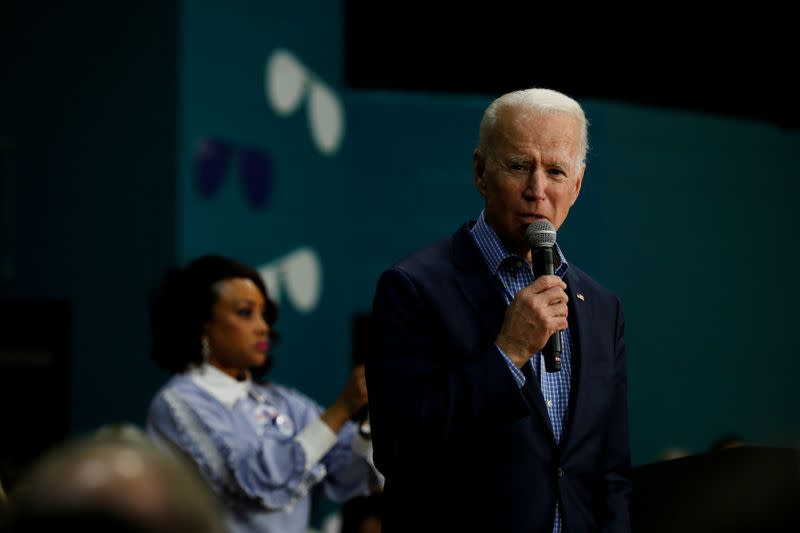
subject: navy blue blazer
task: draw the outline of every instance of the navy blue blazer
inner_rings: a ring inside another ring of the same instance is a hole
[[[573,371],[568,414],[561,442],[554,441],[541,392],[533,378],[520,389],[494,343],[502,324],[506,307],[499,281],[491,273],[468,231],[475,222],[469,222],[448,238],[412,254],[382,273],[373,300],[373,345],[365,363],[375,463],[386,478],[384,493],[384,532],[451,531],[512,532],[551,532],[557,501],[562,511],[564,529],[570,533],[629,530],[629,450],[626,361],[623,312],[618,299],[571,263],[566,274]],[[529,363],[522,370],[531,377]]]

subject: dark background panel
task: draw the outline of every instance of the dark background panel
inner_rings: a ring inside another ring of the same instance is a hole
[[[592,98],[666,108],[682,109],[775,123],[791,129],[800,126],[800,115],[791,98],[797,88],[787,69],[793,55],[787,15],[765,10],[745,14],[701,12],[667,5],[652,5],[649,12],[609,7],[593,12],[574,6],[549,11],[537,3],[496,2],[456,7],[427,2],[409,2],[391,9],[382,4],[346,0],[345,5],[345,80],[351,88],[494,94],[532,86],[552,87],[578,98]]]
[[[685,533],[723,532],[728,533],[783,533],[796,532],[800,523],[800,509],[797,505],[800,494],[800,453],[797,449],[759,446],[735,446],[706,453],[637,466],[632,471],[631,517],[633,530],[642,533],[670,533],[678,531]]]
[[[0,300],[0,402],[3,406],[3,439],[0,439],[0,479],[6,487],[11,487],[22,473],[24,467],[55,443],[68,437],[70,427],[72,356],[71,350],[72,312],[69,302],[61,300]]]

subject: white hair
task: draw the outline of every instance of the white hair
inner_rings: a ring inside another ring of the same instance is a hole
[[[519,90],[507,93],[495,99],[486,109],[480,124],[478,150],[485,158],[489,157],[492,138],[497,124],[498,118],[504,110],[514,108],[526,109],[538,114],[566,113],[573,116],[579,121],[580,131],[580,137],[578,151],[578,165],[585,163],[588,150],[588,121],[582,108],[576,100],[564,94],[554,90],[542,88],[530,88],[523,90]]]

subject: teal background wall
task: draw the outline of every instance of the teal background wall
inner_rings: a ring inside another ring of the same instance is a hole
[[[275,379],[298,387],[325,405],[334,399],[349,373],[351,315],[369,309],[374,285],[381,270],[415,248],[446,235],[480,212],[481,202],[471,183],[471,158],[482,110],[495,96],[349,89],[343,82],[343,16],[341,3],[320,0],[288,5],[276,2],[218,3],[202,0],[122,10],[88,4],[58,8],[44,17],[21,10],[10,50],[11,76],[1,84],[0,135],[4,142],[1,294],[4,300],[54,298],[70,300],[73,311],[71,398],[52,401],[68,403],[73,433],[120,420],[143,424],[149,398],[167,377],[149,363],[145,293],[165,268],[208,252],[229,254],[261,268],[282,306]],[[582,98],[590,122],[590,156],[582,194],[558,237],[568,258],[618,293],[626,309],[633,457],[635,464],[653,461],[670,446],[702,453],[721,433],[736,432],[754,443],[800,445],[796,377],[800,372],[793,332],[797,294],[795,241],[800,133],[765,122]],[[194,165],[203,141],[210,137],[257,149],[271,158],[274,186],[264,208],[250,206],[234,158],[218,191],[209,197],[199,193]],[[288,51],[310,75],[310,87],[327,86],[342,115],[343,134],[333,151],[320,150],[310,121],[327,122],[305,91],[293,113],[281,114],[270,101],[268,62],[278,50]]]
[[[3,306],[13,310],[15,301],[65,301],[71,312],[72,326],[68,341],[72,350],[57,355],[71,357],[71,372],[60,379],[70,382],[71,397],[53,396],[37,377],[44,369],[32,363],[25,380],[2,392],[4,409],[29,411],[28,427],[3,428],[3,439],[25,439],[30,426],[66,419],[73,432],[84,432],[113,421],[141,421],[155,383],[162,377],[148,361],[149,341],[145,294],[157,275],[176,259],[177,153],[177,45],[178,8],[175,3],[114,5],[98,2],[43,4],[6,3],[0,11],[0,219],[0,294]],[[33,336],[46,338],[62,326],[47,323],[45,310],[28,326]],[[8,333],[8,323],[0,325],[0,339]],[[30,442],[29,449],[37,449],[42,443]]]

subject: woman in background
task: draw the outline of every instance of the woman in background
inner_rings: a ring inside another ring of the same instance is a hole
[[[202,256],[184,268],[170,270],[151,301],[152,357],[157,365],[175,374],[152,400],[146,429],[153,438],[167,442],[190,457],[225,504],[230,531],[306,532],[310,516],[310,491],[320,489],[330,500],[343,501],[379,488],[379,476],[365,457],[371,457],[371,444],[359,435],[355,424],[349,419],[368,402],[363,367],[356,367],[336,401],[324,410],[301,392],[260,378],[268,372],[271,362],[268,351],[277,336],[273,327],[279,313],[257,271],[248,266],[223,256]]]

